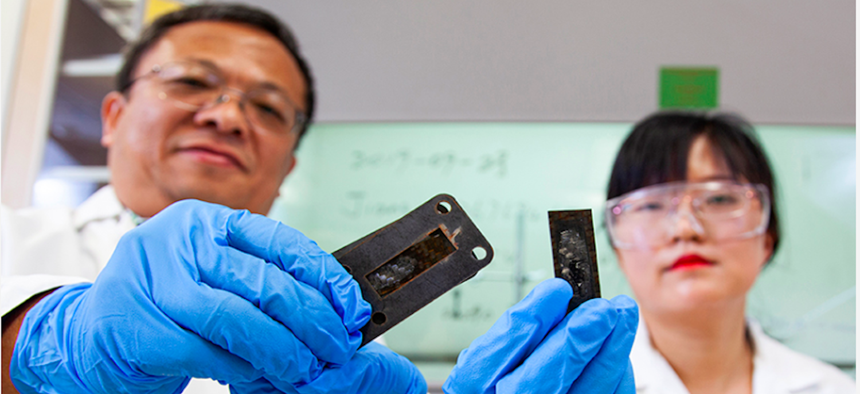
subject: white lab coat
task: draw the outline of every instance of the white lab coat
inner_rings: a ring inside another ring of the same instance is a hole
[[[813,358],[794,351],[769,337],[763,331],[756,321],[747,321],[755,349],[753,379],[753,394],[839,394],[857,393],[855,382],[837,368]],[[646,325],[641,320],[631,354],[631,360],[633,367],[637,394],[690,394],[679,377],[661,354],[652,346]]]
[[[4,315],[34,295],[46,290],[73,283],[92,282],[107,263],[122,235],[135,227],[133,215],[121,205],[112,187],[106,186],[95,193],[77,208],[35,209],[13,210],[3,207],[0,222],[2,229],[0,252],[2,256],[0,263],[0,307]],[[229,393],[229,388],[211,380],[194,379],[184,392],[193,394],[214,393]]]

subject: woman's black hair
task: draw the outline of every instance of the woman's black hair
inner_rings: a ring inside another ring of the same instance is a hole
[[[736,114],[718,113],[713,114],[690,112],[659,112],[649,116],[635,125],[632,131],[622,145],[613,166],[607,192],[607,199],[611,199],[643,187],[661,183],[686,180],[688,155],[693,142],[700,136],[706,137],[715,153],[721,153],[733,177],[755,184],[762,184],[767,187],[771,204],[771,210],[767,232],[772,238],[774,254],[779,244],[780,232],[774,192],[776,181],[767,157],[758,141],[753,127],[745,120]]]
[[[299,132],[299,141],[305,133],[313,118],[315,103],[315,94],[313,78],[309,66],[301,54],[298,44],[289,28],[273,15],[261,9],[241,4],[204,4],[184,8],[164,15],[153,21],[141,34],[138,40],[129,44],[124,53],[124,62],[115,80],[116,91],[123,91],[133,79],[133,74],[142,56],[159,41],[162,36],[171,28],[182,24],[199,21],[212,21],[229,22],[248,25],[264,31],[275,37],[295,60],[302,74],[306,86],[305,105],[306,120]]]

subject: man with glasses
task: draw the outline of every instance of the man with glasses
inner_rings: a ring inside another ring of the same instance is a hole
[[[3,390],[27,392],[181,392],[193,376],[229,383],[232,392],[424,393],[427,387],[414,365],[375,342],[360,348],[361,329],[371,315],[356,283],[334,258],[296,230],[259,215],[268,213],[283,181],[295,166],[294,152],[313,115],[314,97],[312,78],[289,30],[270,14],[244,6],[208,5],[183,9],[154,21],[127,54],[116,87],[102,102],[103,144],[107,149],[112,182],[70,213],[4,212],[3,253]],[[628,299],[596,301],[565,317],[570,287],[556,279],[540,286],[462,356],[460,372],[446,386],[450,392],[483,392],[500,387],[529,387],[562,369],[570,372],[557,392],[567,392],[572,380],[594,381],[609,392],[632,389],[627,359],[637,320],[636,306]],[[586,355],[576,360],[555,360],[552,368],[545,368],[548,358],[528,358],[532,352],[552,353],[572,347]]]

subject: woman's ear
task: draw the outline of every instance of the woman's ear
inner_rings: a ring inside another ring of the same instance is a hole
[[[114,141],[114,134],[122,114],[127,101],[126,97],[121,93],[116,91],[112,91],[106,95],[102,102],[101,110],[102,130],[101,145],[108,149]]]
[[[774,251],[774,238],[769,232],[765,234],[765,248],[767,256],[763,264],[764,265],[770,262],[773,257]]]

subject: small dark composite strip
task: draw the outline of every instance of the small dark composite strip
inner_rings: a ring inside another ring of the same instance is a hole
[[[589,299],[600,297],[598,269],[591,210],[571,210],[567,211],[552,211],[548,212],[555,276],[566,280],[571,286],[573,290],[573,296],[568,307],[568,313]]]

